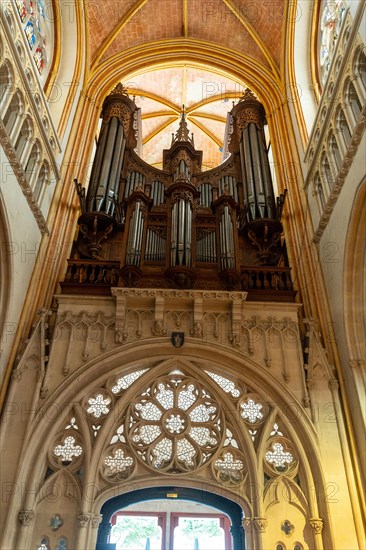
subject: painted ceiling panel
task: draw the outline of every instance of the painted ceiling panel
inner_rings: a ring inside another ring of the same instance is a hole
[[[90,41],[91,57],[93,57],[96,51],[109,34],[115,27],[121,19],[128,11],[134,3],[133,0],[128,1],[105,0],[102,2],[99,0],[88,0],[87,4],[88,12],[88,19],[90,34]]]
[[[265,44],[274,58],[278,66],[280,65],[281,53],[281,39],[285,15],[285,0],[255,0],[255,2],[251,2],[247,0],[235,0],[235,4],[240,14],[242,14],[255,29],[261,39]],[[298,5],[296,17],[301,17],[300,7]]]
[[[180,37],[182,34],[183,6],[182,0],[149,0],[124,27],[110,46],[103,57],[103,60],[123,50],[143,43],[170,38]]]
[[[253,39],[247,30],[239,20],[226,5],[224,2],[202,2],[202,0],[189,0],[188,23],[188,28],[189,36],[203,40],[224,45],[224,46],[241,51],[257,60],[267,66],[267,62],[260,48]]]

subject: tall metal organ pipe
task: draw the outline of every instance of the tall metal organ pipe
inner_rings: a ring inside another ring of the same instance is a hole
[[[258,101],[250,90],[247,89],[242,99],[233,109],[232,113],[235,119],[239,133],[240,143],[240,152],[242,175],[244,191],[244,201],[247,211],[247,220],[252,221],[258,219],[266,218],[275,219],[276,215],[274,192],[273,187],[264,132],[265,116],[265,112],[262,104]]]
[[[235,259],[234,236],[233,232],[234,228],[228,205],[224,205],[219,225],[220,245],[220,249],[221,253],[220,257],[221,267],[222,270],[235,268]]]
[[[102,134],[97,145],[97,151],[95,156],[87,198],[87,205],[88,211],[104,211],[112,215],[116,198],[118,193],[119,181],[126,141],[122,124],[117,117],[112,117],[102,130]]]
[[[129,228],[128,243],[127,242],[126,265],[132,265],[139,266],[141,259],[141,250],[142,240],[144,221],[143,214],[141,206],[141,202],[137,199],[133,212]]]
[[[184,198],[180,198],[172,205],[172,219],[171,242],[171,266],[178,266],[176,265],[191,267],[192,232],[192,207],[189,201],[185,200]]]
[[[92,169],[86,204],[87,212],[104,212],[113,215],[118,195],[121,172],[127,139],[130,139],[130,131],[133,121],[133,114],[136,110],[136,106],[129,97],[123,85],[119,83],[104,100],[102,112],[102,125]]]

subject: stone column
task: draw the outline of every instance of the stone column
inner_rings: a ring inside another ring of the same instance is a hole
[[[323,520],[320,518],[309,518],[309,523],[313,531],[314,549],[317,550],[323,550],[322,529],[323,531]]]
[[[18,520],[21,526],[18,530],[16,541],[16,548],[26,548],[30,547],[31,540],[31,536],[33,531],[33,522],[35,515],[34,511],[25,509],[26,510],[20,510],[18,514]]]

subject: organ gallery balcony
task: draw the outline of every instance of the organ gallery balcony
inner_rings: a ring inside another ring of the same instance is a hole
[[[72,259],[68,261],[68,265],[64,280],[60,283],[63,293],[67,294],[102,295],[110,295],[112,287],[119,287],[130,286],[124,284],[123,269],[120,268],[120,263],[116,261],[105,261]],[[291,278],[291,269],[287,267],[264,267],[242,266],[239,274],[239,280],[235,290],[247,291],[247,301],[290,302],[294,302],[296,294]],[[196,269],[196,279],[191,289],[200,290],[210,288],[210,290],[225,290],[225,283],[217,277],[214,267],[203,266]],[[135,281],[134,288],[172,288],[172,281],[170,276],[154,278],[141,273],[140,278]]]

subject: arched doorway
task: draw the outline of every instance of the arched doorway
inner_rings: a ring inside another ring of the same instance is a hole
[[[102,507],[101,512],[103,519],[99,527],[96,550],[115,550],[115,545],[109,543],[109,539],[111,530],[111,517],[118,511],[132,504],[154,500],[166,500],[178,498],[182,500],[201,503],[221,511],[230,518],[231,526],[230,530],[232,537],[232,543],[233,550],[241,550],[245,549],[245,539],[242,524],[243,511],[239,505],[233,501],[225,497],[207,491],[184,487],[164,486],[137,490],[122,494],[108,500]]]

